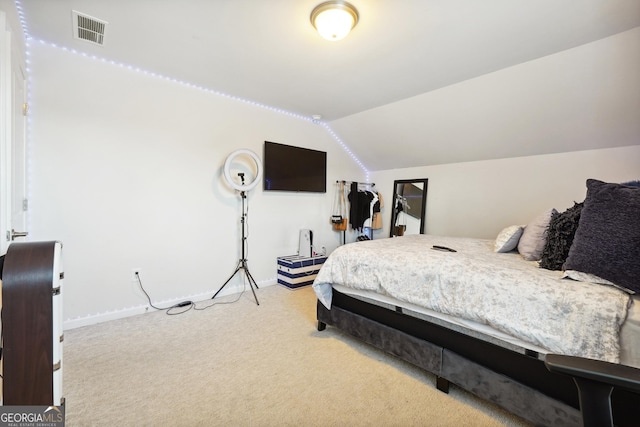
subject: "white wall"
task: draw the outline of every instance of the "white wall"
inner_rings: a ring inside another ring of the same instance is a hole
[[[307,227],[315,232],[315,243],[332,251],[340,242],[338,233],[332,231],[329,221],[333,198],[332,183],[337,179],[364,180],[363,172],[321,125],[218,95],[35,42],[31,49],[32,107],[30,142],[31,240],[62,240],[65,269],[65,316],[67,327],[140,312],[147,301],[131,278],[133,268],[140,268],[144,286],[156,302],[181,300],[190,296],[210,297],[233,272],[240,257],[241,198],[223,182],[222,169],[226,157],[236,149],[247,148],[261,156],[264,140],[328,151],[328,191],[325,195],[263,192],[260,185],[248,194],[248,264],[260,287],[275,283],[277,256],[295,254],[298,247],[298,230]],[[238,275],[221,295],[242,289]]]
[[[626,146],[640,144],[640,27],[568,50],[563,51],[363,112],[331,122],[331,127],[347,141],[357,142],[362,147],[375,146],[375,150],[361,150],[361,159],[371,171],[438,164],[514,157]]]
[[[493,239],[503,227],[515,224],[526,224],[544,211],[554,207],[561,212],[572,206],[574,202],[582,202],[586,194],[586,179],[593,178],[608,182],[623,182],[640,179],[640,145],[626,147],[524,157],[380,171],[371,173],[371,178],[387,200],[391,200],[394,180],[429,178],[428,188],[425,232],[429,234],[472,237]],[[382,212],[385,229],[379,235],[389,236],[390,208]]]
[[[590,177],[616,182],[640,178],[640,150],[637,146],[379,171],[367,177],[321,125],[55,48],[37,43],[31,47],[32,103],[30,154],[31,240],[60,239],[64,244],[65,270],[65,318],[69,327],[144,311],[145,298],[131,279],[131,268],[141,268],[144,285],[157,303],[195,297],[204,298],[216,291],[233,271],[240,256],[240,198],[221,181],[223,160],[235,149],[248,148],[260,154],[265,140],[328,151],[328,194],[265,193],[259,188],[249,194],[249,267],[261,287],[275,282],[277,256],[296,253],[299,228],[312,228],[317,245],[332,250],[340,243],[340,234],[332,231],[328,222],[333,202],[333,183],[336,179],[373,181],[388,205],[383,209],[384,229],[374,232],[374,238],[388,237],[393,179],[428,178],[427,233],[492,238],[506,225],[525,223],[550,206],[562,210],[585,197],[584,181]],[[225,289],[230,293],[242,288],[237,279]]]

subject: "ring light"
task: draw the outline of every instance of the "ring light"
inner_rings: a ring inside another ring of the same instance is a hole
[[[259,158],[254,152],[247,149],[240,149],[231,153],[227,158],[224,165],[224,177],[230,186],[239,191],[248,191],[254,188],[259,182],[262,175],[262,164]],[[231,164],[235,158],[240,155],[249,155],[254,161],[257,172],[252,182],[239,184],[232,179],[230,170]]]

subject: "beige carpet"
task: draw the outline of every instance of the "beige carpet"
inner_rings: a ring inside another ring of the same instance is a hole
[[[217,305],[202,311],[191,310],[176,317],[157,312],[66,331],[64,349],[64,390],[67,426],[500,426],[527,426],[523,421],[454,387],[448,395],[436,390],[433,376],[347,336],[330,327],[321,333],[316,330],[314,293],[310,287],[292,290],[277,285],[260,289],[257,293],[261,306],[256,305],[251,292],[246,292],[234,303]],[[234,301],[238,296],[229,296],[218,301]]]

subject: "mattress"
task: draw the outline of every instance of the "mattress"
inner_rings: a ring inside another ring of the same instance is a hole
[[[331,285],[346,293],[381,303],[404,308],[409,313],[430,316],[508,344],[542,353],[553,352],[628,364],[638,366],[639,328],[638,299],[614,287],[562,279],[562,272],[539,269],[536,263],[524,261],[518,253],[498,254],[492,251],[492,241],[487,240],[418,235],[398,238],[359,242],[341,246],[332,253],[316,278],[314,288],[320,301],[330,309]],[[430,250],[434,244],[454,248],[458,252],[445,252]]]
[[[488,325],[444,314],[390,297],[369,291],[356,290],[340,285],[334,285],[330,287],[341,293],[365,302],[394,311],[400,311],[405,315],[421,319],[447,328],[474,338],[482,340],[518,353],[536,357],[542,360],[546,354],[551,352],[547,349],[528,342],[495,329]],[[640,368],[640,296],[634,295],[632,299],[632,304],[629,308],[626,320],[623,324],[620,334],[620,363]]]

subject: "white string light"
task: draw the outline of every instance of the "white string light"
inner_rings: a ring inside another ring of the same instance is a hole
[[[54,43],[39,39],[35,39],[30,36],[26,22],[22,5],[20,0],[15,0],[16,7],[27,43],[27,57],[30,53],[30,42],[35,42],[94,60],[142,74],[151,77],[160,79],[205,92],[213,95],[240,102],[290,117],[321,125],[366,174],[366,180],[369,181],[369,171],[365,166],[328,124],[314,118],[251,100],[226,93],[199,85],[163,75],[128,64],[126,64],[93,55],[71,48],[60,46]],[[31,84],[29,84],[27,97],[30,99],[30,90]],[[29,67],[26,74],[30,75]],[[29,83],[32,81],[27,76]]]
[[[323,122],[318,122],[318,124],[322,125],[326,130],[339,144],[343,149],[358,165],[365,172],[366,176],[365,180],[370,182],[369,174],[369,170],[365,166],[358,158],[349,148],[346,144],[334,131],[327,123]]]

